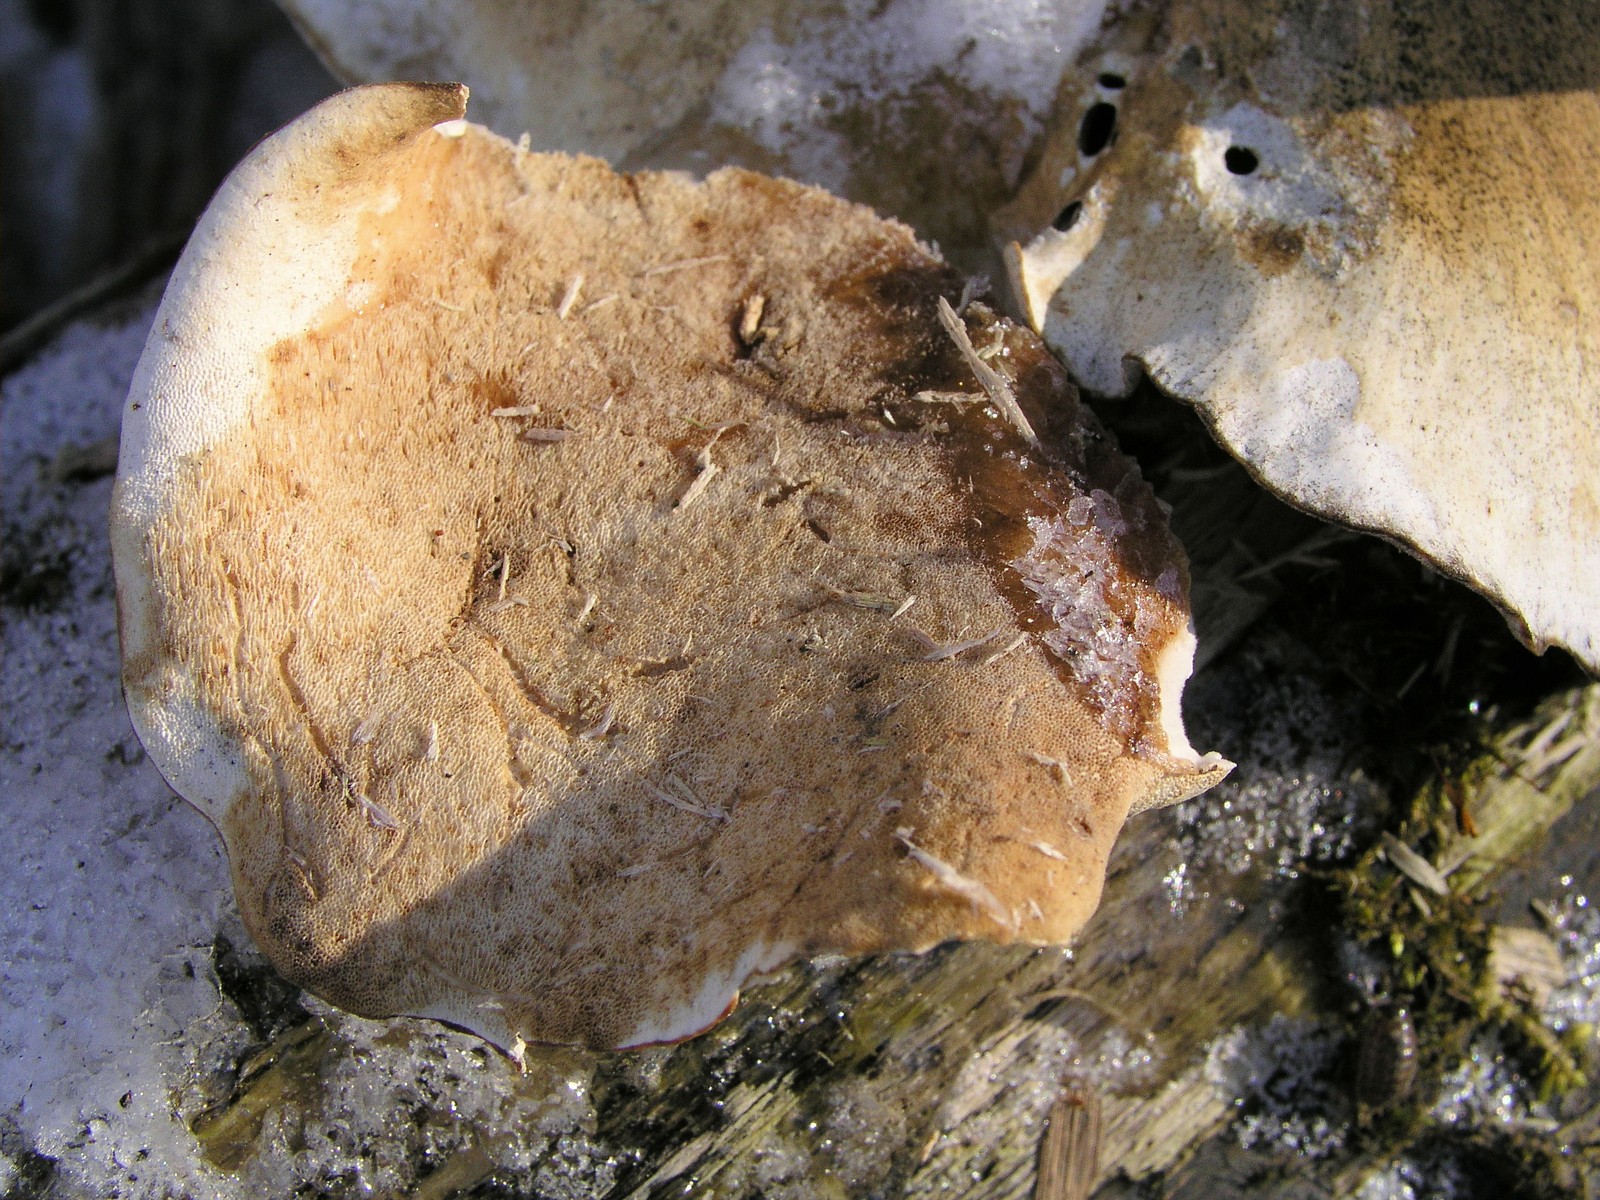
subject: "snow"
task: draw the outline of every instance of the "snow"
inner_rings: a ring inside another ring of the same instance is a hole
[[[1224,1094],[1230,1096],[1236,1113],[1235,1134],[1243,1147],[1313,1158],[1327,1157],[1345,1146],[1350,1132],[1351,1106],[1337,1082],[1336,1066],[1342,1039],[1341,1032],[1323,1023],[1276,1014],[1265,1026],[1253,1029],[1238,1028],[1211,1045],[1206,1062],[1207,1078]]]
[[[1572,876],[1563,876],[1559,882],[1566,891],[1545,909],[1551,914],[1555,939],[1568,975],[1566,983],[1553,989],[1544,1007],[1546,1021],[1556,1032],[1566,1032],[1575,1026],[1600,1024],[1600,913],[1583,892],[1573,890]]]
[[[1163,1062],[1154,1038],[1112,1024],[1088,1034],[1073,1031],[1070,1000],[1065,1009],[1009,1028],[969,1058],[946,1089],[948,1098],[935,1109],[931,1139],[925,1154],[927,1165],[907,1187],[907,1195],[962,1194],[991,1179],[998,1146],[1035,1143],[1042,1135],[1048,1113],[1057,1100],[1072,1092],[1102,1097],[1136,1095],[1153,1087]]]
[[[83,485],[49,483],[48,468],[57,451],[114,436],[122,393],[143,340],[146,318],[107,331],[75,326],[50,353],[5,383],[2,454],[7,553],[45,561],[66,591],[59,604],[6,612],[0,682],[7,698],[6,741],[0,757],[0,798],[7,832],[6,869],[0,872],[0,943],[6,947],[0,1011],[0,1100],[36,1153],[72,1161],[83,1178],[133,1185],[146,1158],[169,1163],[172,1180],[203,1194],[204,1180],[182,1164],[193,1159],[167,1093],[198,1064],[185,1062],[177,1035],[213,1020],[218,993],[205,979],[209,947],[229,900],[225,865],[213,832],[168,790],[135,740],[118,690],[118,655],[105,523],[110,478]]]
[[[852,159],[850,139],[834,130],[849,109],[888,114],[917,90],[944,78],[997,99],[1017,101],[1028,138],[1039,130],[1052,105],[1062,71],[1099,28],[1107,0],[1008,0],[1004,3],[971,4],[961,0],[848,0],[840,18],[816,22],[792,42],[782,42],[769,27],[758,31],[728,64],[711,100],[716,121],[745,130],[761,145],[785,156],[803,180],[842,190]]]
[[[1544,1123],[1532,1110],[1532,1091],[1527,1081],[1507,1059],[1495,1037],[1479,1037],[1472,1041],[1465,1056],[1444,1074],[1429,1116],[1444,1125],[1481,1126],[1495,1124],[1511,1127],[1533,1124],[1537,1128]]]
[[[1295,879],[1306,864],[1323,865],[1345,860],[1377,832],[1374,825],[1384,806],[1373,781],[1352,763],[1358,716],[1350,702],[1338,700],[1302,671],[1287,668],[1272,646],[1249,647],[1191,691],[1185,707],[1194,714],[1195,740],[1200,744],[1225,746],[1238,765],[1229,778],[1195,800],[1169,810],[1182,863],[1167,875],[1166,885],[1171,912],[1180,917],[1198,897],[1196,880],[1215,867],[1237,876],[1255,869],[1281,879]]]
[[[415,1020],[366,1021],[312,1000],[310,1005],[334,1035],[319,1078],[320,1095],[305,1111],[286,1106],[269,1115],[260,1138],[267,1151],[258,1155],[249,1179],[258,1195],[292,1195],[301,1189],[320,1190],[336,1180],[353,1195],[403,1194],[416,1182],[418,1163],[444,1163],[475,1148],[500,1168],[530,1177],[539,1196],[557,1200],[603,1194],[613,1180],[615,1161],[596,1149],[583,1128],[590,1124],[587,1065],[575,1057],[570,1071],[555,1079],[537,1070],[524,1080],[480,1039]]]
[[[1452,1198],[1477,1194],[1460,1165],[1447,1157],[1424,1165],[1405,1157],[1368,1179],[1353,1200],[1448,1200]]]

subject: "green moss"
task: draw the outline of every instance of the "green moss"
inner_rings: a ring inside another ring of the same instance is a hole
[[[1553,1033],[1528,1002],[1503,996],[1489,967],[1492,927],[1483,915],[1494,899],[1489,867],[1478,871],[1465,889],[1441,897],[1417,886],[1389,862],[1380,844],[1375,844],[1349,867],[1330,876],[1346,935],[1387,962],[1389,1002],[1409,1009],[1417,1031],[1419,1064],[1423,1078],[1436,1078],[1484,1030],[1495,1032],[1534,1086],[1541,1101],[1566,1094],[1586,1081],[1581,1044]],[[1502,768],[1494,755],[1479,755],[1449,773],[1442,771],[1416,791],[1395,831],[1397,837],[1432,862],[1440,861],[1457,838],[1460,800],[1479,795]]]

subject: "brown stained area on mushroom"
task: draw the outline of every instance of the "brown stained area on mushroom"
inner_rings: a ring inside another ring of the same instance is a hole
[[[248,788],[222,820],[245,920],[284,973],[356,1012],[441,1014],[493,1037],[613,1045],[683,1036],[712,1021],[747,975],[801,954],[923,948],[953,937],[1064,941],[1094,910],[1111,844],[1129,808],[1217,776],[1148,755],[1148,698],[1105,713],[1066,662],[1039,649],[1040,602],[1011,564],[1030,551],[1029,519],[1052,518],[1097,489],[1145,523],[1113,540],[1120,568],[1111,615],[1169,602],[1157,580],[1183,565],[1148,492],[1090,422],[1034,338],[974,308],[972,340],[995,353],[1047,442],[1048,467],[989,412],[930,307],[960,283],[905,230],[818,192],[746,173],[721,171],[699,186],[670,177],[616,175],[598,161],[524,155],[470,127],[459,139],[421,133],[376,172],[398,201],[369,220],[352,282],[311,331],[271,349],[272,397],[234,437],[192,460],[147,543],[166,643],[242,755]],[[973,405],[917,401],[927,386],[978,394]],[[738,336],[750,296],[765,297],[753,345]],[[1182,589],[1150,636],[1183,627]],[[556,308],[580,272],[584,295],[563,320]],[[925,641],[974,648],[934,661]],[[1040,760],[1068,763],[1072,787]]]
[[[1010,322],[981,309],[978,342],[994,338],[1018,384],[1019,400],[1042,438],[1037,447],[975,405],[962,407],[949,418],[956,440],[952,473],[968,481],[966,522],[974,549],[992,563],[996,585],[1009,601],[1019,628],[1042,639],[1066,685],[1083,689],[1107,728],[1138,752],[1161,756],[1167,749],[1159,725],[1156,657],[1188,623],[1186,563],[1149,488],[1078,398],[1058,363],[1039,343]]]
[[[989,403],[949,336],[941,336],[934,314],[939,297],[959,294],[958,277],[925,272],[874,276],[852,282],[837,298],[864,306],[916,352],[902,355],[884,376],[886,420],[892,429],[916,429],[931,421],[953,434],[945,447],[963,511],[959,527],[974,553],[988,563],[994,585],[1010,604],[1017,629],[1043,641],[1066,685],[1083,688],[1107,728],[1140,752],[1159,756],[1168,750],[1159,728],[1156,656],[1187,624],[1188,573],[1183,554],[1135,464],[1121,453],[1090,411],[1082,405],[1059,363],[1035,337],[981,303],[970,304],[964,316],[970,339],[1011,384],[1041,444],[1032,446]],[[1064,629],[1062,617],[1070,607],[1076,624]]]

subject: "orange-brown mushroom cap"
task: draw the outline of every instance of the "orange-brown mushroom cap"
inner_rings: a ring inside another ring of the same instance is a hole
[[[744,172],[622,176],[595,160],[531,154],[460,120],[464,89],[388,84],[340,94],[261,146],[222,189],[178,268],[130,394],[113,521],[126,686],[137,729],[166,777],[223,832],[246,924],[284,974],[354,1012],[427,1014],[468,1027],[508,1049],[533,1040],[625,1047],[682,1038],[716,1021],[746,979],[802,955],[924,949],[949,938],[1063,942],[1095,908],[1110,847],[1128,812],[1195,794],[1228,769],[1188,748],[1177,706],[1190,655],[1184,562],[1155,499],[1085,410],[1037,338],[963,296],[963,282],[903,227],[813,189]]]

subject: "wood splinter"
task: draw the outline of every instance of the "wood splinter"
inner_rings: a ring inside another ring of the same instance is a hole
[[[1088,1200],[1098,1177],[1102,1122],[1102,1106],[1098,1094],[1091,1089],[1071,1087],[1059,1097],[1050,1110],[1039,1149],[1038,1172],[1032,1200]]]

